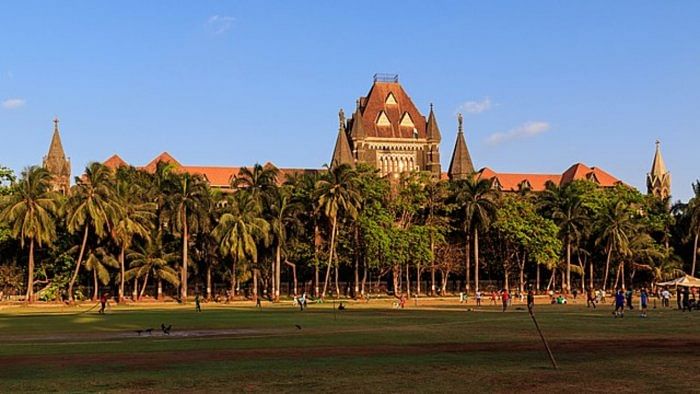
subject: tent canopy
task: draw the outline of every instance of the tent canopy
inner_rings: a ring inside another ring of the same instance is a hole
[[[671,286],[692,287],[700,287],[700,279],[694,277],[689,275],[684,276],[670,281],[657,283],[657,286]]]

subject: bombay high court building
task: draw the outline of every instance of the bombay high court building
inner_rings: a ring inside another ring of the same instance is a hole
[[[590,167],[582,163],[575,163],[560,173],[547,174],[498,172],[488,167],[475,168],[470,155],[464,131],[462,117],[458,114],[456,139],[452,146],[448,169],[442,169],[440,148],[442,136],[432,104],[428,108],[427,116],[418,108],[399,81],[398,75],[376,74],[367,95],[358,98],[350,117],[346,118],[344,110],[340,109],[336,142],[329,162],[331,166],[348,165],[353,167],[363,163],[375,167],[381,176],[395,176],[405,172],[424,171],[439,179],[460,180],[472,176],[493,181],[493,187],[505,192],[516,192],[524,190],[543,191],[549,182],[560,186],[576,180],[589,180],[603,187],[613,187],[623,182],[600,167]],[[213,188],[230,189],[233,181],[241,170],[239,166],[212,166],[183,164],[167,152],[163,152],[148,163],[136,167],[152,173],[160,161],[172,165],[175,171],[201,175]],[[54,175],[54,189],[64,193],[69,193],[71,166],[62,146],[58,119],[54,119],[53,135],[48,153],[42,164]],[[646,177],[647,193],[666,199],[671,193],[671,176],[667,169],[657,141],[651,169]],[[281,167],[280,171],[282,180],[288,175],[316,171],[320,169],[288,168]],[[115,154],[102,163],[112,168],[131,165]]]

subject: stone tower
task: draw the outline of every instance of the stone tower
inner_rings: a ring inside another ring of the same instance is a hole
[[[648,193],[661,198],[664,199],[671,195],[671,175],[666,166],[660,150],[660,141],[656,140],[656,149],[650,173],[647,174],[647,189]]]
[[[431,172],[436,178],[441,174],[439,148],[441,136],[437,122],[431,106],[429,119],[422,115],[398,81],[398,76],[377,74],[368,95],[360,98],[350,119],[345,122],[341,111],[341,124],[331,163],[357,164],[362,163],[369,164],[377,168],[382,176],[415,170]],[[348,147],[352,160],[347,158]]]
[[[449,179],[458,180],[465,179],[475,171],[465,140],[463,129],[463,118],[461,114],[458,114],[458,131],[456,140],[448,172]]]
[[[54,131],[48,153],[43,159],[43,167],[49,171],[53,177],[53,190],[61,193],[65,195],[68,194],[70,187],[71,165],[69,159],[66,158],[61,141],[59,129],[59,122],[58,118],[54,118]]]

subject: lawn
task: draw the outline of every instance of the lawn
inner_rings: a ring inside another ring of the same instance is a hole
[[[203,304],[203,313],[195,313],[193,305],[114,306],[102,316],[85,307],[34,306],[30,307],[0,306],[0,391],[185,391],[340,392],[482,392],[578,390],[583,391],[697,391],[697,366],[700,361],[700,313],[683,313],[670,309],[651,310],[646,320],[629,311],[624,319],[614,319],[607,305],[591,311],[582,305],[537,305],[537,317],[558,362],[560,370],[553,370],[529,315],[519,304],[504,313],[492,306],[478,308],[461,305],[452,300],[422,300],[418,306],[412,303],[405,310],[393,310],[390,301],[373,300],[370,304],[350,303],[346,311],[333,311],[332,304],[312,305],[303,313],[285,303],[278,305],[264,304],[261,310],[247,304],[221,305]],[[161,322],[173,327],[169,337],[160,330]],[[136,331],[154,327],[152,335]]]

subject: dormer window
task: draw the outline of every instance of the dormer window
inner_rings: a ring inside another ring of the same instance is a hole
[[[387,96],[385,102],[386,105],[396,105],[397,103],[395,96],[390,92]]]
[[[400,126],[403,127],[408,127],[415,128],[414,124],[408,112],[405,112],[401,119]]]
[[[379,114],[379,115],[376,122],[377,126],[389,126],[392,124],[391,123],[386,115],[387,114],[383,111],[382,110]]]
[[[591,172],[585,177],[589,180],[597,184],[601,184],[600,183],[595,173]]]

